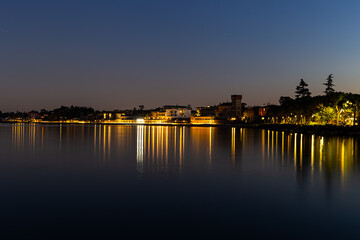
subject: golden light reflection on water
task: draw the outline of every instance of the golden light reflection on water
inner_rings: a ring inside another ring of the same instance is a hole
[[[209,127],[209,164],[211,168],[211,164],[212,160],[211,162],[212,156],[212,127]]]
[[[319,174],[324,177],[332,177],[339,176],[341,182],[345,183],[349,174],[355,174],[352,170],[357,167],[359,159],[359,139],[351,137],[326,137],[294,133],[295,134],[274,131],[236,128],[168,126],[150,126],[146,125],[132,126],[121,126],[97,125],[84,127],[63,125],[49,126],[18,123],[11,125],[11,152],[16,153],[38,153],[47,150],[51,147],[64,154],[79,146],[85,146],[94,158],[107,162],[112,161],[122,161],[116,157],[133,151],[136,161],[134,169],[140,174],[148,172],[162,172],[167,173],[175,170],[181,173],[187,169],[200,167],[210,169],[215,168],[222,164],[228,164],[229,168],[245,167],[250,164],[259,164],[276,167],[291,168],[298,176],[307,172],[313,177]],[[131,159],[131,155],[124,157],[124,159]]]
[[[236,146],[236,129],[234,126],[232,129],[231,145],[231,159],[233,166],[235,166],[235,162]]]
[[[285,149],[284,148],[285,138],[285,134],[286,133],[282,132],[282,136],[281,140],[282,138],[281,142],[282,140],[281,146],[282,146],[281,150],[281,154],[282,158],[281,156],[282,166],[284,163],[284,155]]]
[[[265,161],[265,151],[266,153],[265,148],[265,137],[266,133],[265,135],[265,130],[261,130],[261,134],[262,138],[261,136],[262,142],[261,144],[262,148],[262,158],[264,164]]]
[[[359,145],[359,139],[352,137],[326,137],[313,135],[297,134],[298,133],[290,134],[282,132],[279,142],[274,144],[268,137],[273,133],[266,131],[261,131],[261,143],[263,151],[267,150],[268,152],[262,153],[262,156],[267,155],[269,153],[269,149],[272,149],[273,145],[281,151],[281,160],[282,166],[293,166],[295,174],[305,174],[308,170],[312,177],[315,173],[315,169],[321,175],[326,178],[332,178],[339,176],[342,183],[346,181],[348,175],[354,172],[348,170],[357,168],[356,161],[360,161],[358,151]],[[270,148],[268,147],[270,143]]]
[[[341,172],[342,180],[344,180],[345,170],[345,152],[344,139],[342,139],[341,150],[341,159],[340,157],[341,165]]]
[[[300,168],[302,168],[303,160],[303,134],[300,134]]]
[[[320,142],[319,161],[319,170],[321,173],[322,167],[323,158],[324,144],[324,137],[321,137]]]
[[[315,146],[315,135],[312,135],[311,138],[311,171],[313,175],[314,169],[314,162]]]

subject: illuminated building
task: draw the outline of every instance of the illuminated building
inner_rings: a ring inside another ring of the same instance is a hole
[[[153,120],[167,120],[166,115],[166,111],[152,111],[150,117],[149,115],[148,119]]]
[[[263,117],[267,115],[267,112],[270,107],[266,106],[268,107],[260,107],[259,110],[259,116]]]
[[[125,114],[126,113],[115,113],[115,119],[120,119],[124,118]]]
[[[224,123],[220,120],[217,120],[214,116],[195,116],[191,117],[191,124],[217,124]]]
[[[168,121],[186,120],[190,121],[191,115],[191,108],[185,106],[171,105],[167,105],[165,106],[164,107],[165,111],[165,115]]]
[[[105,112],[101,113],[103,114],[103,119],[105,120],[109,120],[113,119],[116,115],[112,112]]]

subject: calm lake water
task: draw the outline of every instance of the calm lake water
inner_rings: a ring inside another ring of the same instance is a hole
[[[171,238],[178,237],[215,237],[299,239],[325,238],[358,239],[360,232],[360,168],[359,139],[350,137],[323,137],[315,135],[291,134],[274,131],[225,127],[108,126],[98,125],[94,126],[2,124],[0,128],[0,214],[0,236],[11,238],[77,238],[87,239],[91,237],[100,239],[125,236],[142,237],[154,236]]]

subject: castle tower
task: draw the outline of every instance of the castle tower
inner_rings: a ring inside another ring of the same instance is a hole
[[[242,115],[242,95],[231,95],[232,112],[233,117],[235,117],[239,119]]]

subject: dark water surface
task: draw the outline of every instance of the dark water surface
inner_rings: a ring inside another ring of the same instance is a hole
[[[360,172],[359,139],[348,137],[323,137],[314,135],[292,134],[265,130],[217,127],[115,126],[28,125],[20,124],[9,125],[3,124],[0,128],[0,226],[2,239],[76,238],[81,239],[95,238],[100,239],[125,236],[138,237],[208,237],[260,238],[295,239],[360,239]]]

